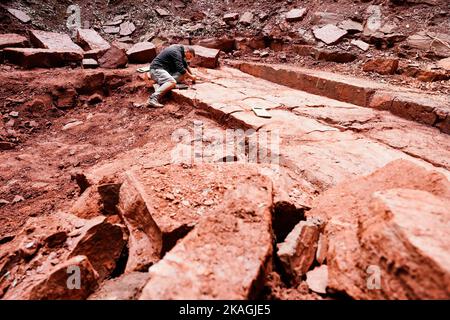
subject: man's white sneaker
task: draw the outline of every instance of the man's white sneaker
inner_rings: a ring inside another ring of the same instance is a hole
[[[163,108],[164,106],[163,104],[159,103],[157,99],[154,97],[150,97],[147,103],[147,107],[154,108]]]

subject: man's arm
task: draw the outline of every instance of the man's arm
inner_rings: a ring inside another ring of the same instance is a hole
[[[191,79],[194,84],[196,80],[197,79],[192,70],[188,65],[186,69],[187,73],[186,71],[186,76]]]
[[[194,82],[196,81],[196,77],[193,74],[191,69],[188,65],[181,52],[177,52],[179,53],[174,56],[175,65],[178,72],[183,75],[185,75],[185,77],[190,79]]]

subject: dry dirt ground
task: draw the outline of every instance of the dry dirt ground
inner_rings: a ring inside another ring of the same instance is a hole
[[[196,118],[191,107],[187,105],[178,105],[170,102],[164,110],[149,110],[132,107],[133,102],[144,102],[146,98],[146,90],[132,85],[118,90],[95,105],[81,104],[75,109],[61,110],[39,103],[46,100],[49,88],[65,85],[67,79],[75,79],[84,72],[61,69],[56,71],[45,71],[20,72],[2,71],[2,80],[2,97],[4,108],[18,111],[19,115],[12,126],[7,125],[10,134],[15,136],[20,142],[18,149],[2,153],[2,188],[0,198],[12,203],[7,205],[2,205],[2,212],[14,211],[14,215],[2,214],[1,233],[5,237],[15,233],[29,216],[40,216],[60,208],[63,203],[78,196],[79,190],[75,181],[70,177],[98,163],[112,158],[121,153],[153,141],[156,144],[170,142],[171,134],[178,126],[185,127]],[[64,131],[63,126],[76,121],[83,121],[81,125]],[[22,196],[25,200],[13,204],[15,196]],[[157,160],[160,149],[156,145],[154,156]],[[31,121],[35,122],[32,126],[26,125]]]
[[[232,1],[80,1],[84,19],[110,42],[121,40],[122,45],[138,42],[143,35],[160,49],[171,42],[193,43],[204,38],[228,36],[236,47],[222,55],[217,69],[195,68],[201,80],[186,90],[174,90],[161,110],[139,107],[153,90],[135,70],[142,65],[130,64],[120,69],[83,69],[78,66],[26,70],[7,62],[0,65],[0,299],[450,299],[450,138],[449,79],[424,83],[401,72],[387,75],[364,72],[361,67],[372,58],[398,58],[400,71],[413,62],[425,68],[444,58],[413,50],[406,55],[398,54],[403,41],[382,49],[373,45],[364,53],[348,45],[354,35],[331,47],[319,42],[303,43],[298,34],[298,28],[312,29],[315,12],[334,12],[344,19],[365,20],[368,5],[380,5],[386,21],[394,21],[406,37],[419,31],[448,32],[448,1],[308,1],[308,12],[303,20],[287,25],[281,18],[290,9],[305,5],[302,1]],[[72,1],[4,1],[0,4],[26,11],[33,19],[24,25],[0,7],[0,32],[27,35],[30,28],[65,32],[66,8]],[[355,61],[342,64],[297,54],[294,44],[306,50],[328,50],[354,53]],[[103,32],[103,26],[121,14],[129,14],[122,19],[134,23],[137,30],[126,40]],[[252,24],[222,22],[224,13],[236,12],[241,15],[250,10],[255,14]],[[67,287],[67,269],[74,266],[80,269],[83,286],[75,291]],[[271,118],[257,117],[252,110],[256,106],[267,108]],[[169,18],[156,13],[155,7],[169,9]],[[234,140],[223,140],[229,135],[238,133]],[[263,47],[252,47],[263,39]]]

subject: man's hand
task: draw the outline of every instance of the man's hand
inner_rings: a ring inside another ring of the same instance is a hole
[[[196,76],[191,73],[192,72],[187,71],[186,76],[187,74],[187,78],[191,79],[192,83],[194,84],[196,82],[197,78]]]

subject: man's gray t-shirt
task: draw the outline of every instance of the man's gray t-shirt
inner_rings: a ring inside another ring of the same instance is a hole
[[[176,73],[182,74],[186,74],[186,69],[188,65],[185,58],[185,53],[183,45],[171,45],[159,53],[157,57],[152,61],[150,65],[150,69],[156,70],[157,69],[164,69],[172,75]]]

